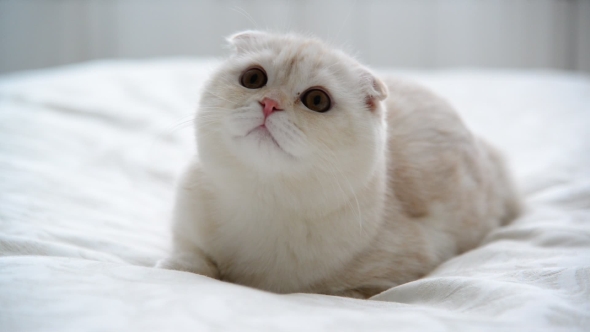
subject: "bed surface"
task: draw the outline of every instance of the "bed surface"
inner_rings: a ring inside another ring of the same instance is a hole
[[[101,62],[0,77],[0,331],[218,331],[370,331],[475,331],[590,330],[590,79],[586,76],[556,72],[530,71],[380,71],[385,75],[399,75],[421,82],[452,101],[470,128],[503,149],[527,202],[527,212],[512,224],[491,233],[480,247],[445,263],[423,279],[395,287],[367,301],[308,294],[276,295],[183,272],[153,269],[152,265],[167,253],[169,232],[168,225],[175,177],[193,154],[192,118],[202,82],[217,62],[211,60],[169,59],[164,60]]]

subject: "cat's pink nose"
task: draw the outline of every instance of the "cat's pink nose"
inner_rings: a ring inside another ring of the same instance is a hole
[[[283,110],[279,108],[279,103],[276,101],[272,99],[268,98],[265,97],[260,103],[263,108],[263,112],[265,119],[271,114],[276,111],[281,111]]]

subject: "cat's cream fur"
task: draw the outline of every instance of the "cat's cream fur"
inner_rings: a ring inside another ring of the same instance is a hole
[[[174,220],[174,249],[169,257],[159,262],[159,267],[189,271],[240,284],[280,293],[312,292],[365,298],[399,284],[419,278],[447,259],[476,246],[490,230],[514,218],[518,210],[517,198],[498,153],[471,133],[447,103],[424,88],[403,82],[388,81],[386,85],[355,60],[317,40],[293,35],[279,35],[249,31],[230,37],[236,51],[212,76],[204,88],[196,121],[198,154],[183,176],[178,189]],[[298,96],[312,86],[323,87],[330,95],[334,106],[327,113],[316,113],[306,108]],[[239,83],[240,74],[252,66],[259,66],[267,72],[268,82],[262,89],[247,89]],[[260,101],[265,97],[277,100],[283,110],[272,113],[266,120],[267,134],[252,130],[265,122]]]

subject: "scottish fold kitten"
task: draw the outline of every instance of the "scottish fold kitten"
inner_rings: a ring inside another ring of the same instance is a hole
[[[214,73],[204,87],[196,120],[198,155],[185,172],[179,184],[173,224],[173,249],[169,257],[157,263],[159,267],[193,272],[218,279],[280,293],[308,292],[366,298],[392,287],[421,277],[445,260],[476,246],[489,231],[515,217],[518,211],[517,197],[498,153],[470,132],[446,102],[419,86],[393,81],[385,83],[352,58],[315,39],[298,36],[247,31],[228,38],[236,50]]]

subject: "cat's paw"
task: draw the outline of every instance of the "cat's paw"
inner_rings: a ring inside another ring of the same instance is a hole
[[[155,266],[156,268],[173,270],[184,271],[194,273],[216,279],[220,279],[220,274],[216,265],[210,260],[204,257],[197,255],[172,255],[158,261]]]

